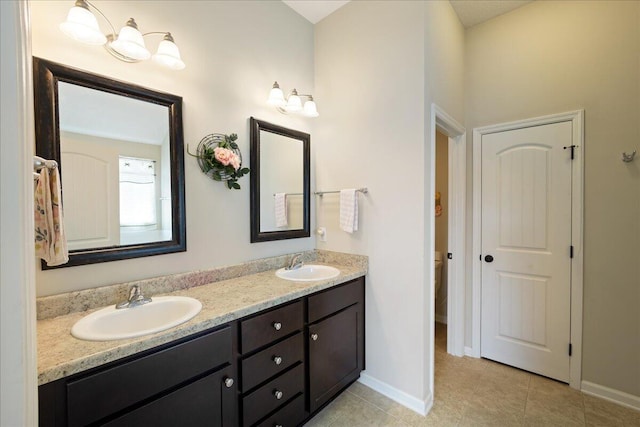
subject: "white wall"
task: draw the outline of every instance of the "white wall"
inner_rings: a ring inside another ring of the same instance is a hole
[[[467,129],[492,124],[585,108],[585,162],[583,380],[640,397],[640,185],[640,161],[626,164],[621,161],[621,152],[640,149],[640,1],[537,1],[468,30],[467,39],[465,92]],[[468,160],[471,165],[471,142],[469,138]],[[467,182],[470,196],[473,183]]]
[[[237,133],[245,165],[249,166],[249,117],[253,116],[282,126],[309,132],[312,121],[283,115],[266,105],[266,98],[275,79],[286,91],[294,87],[305,93],[314,92],[313,26],[283,3],[274,1],[221,1],[209,2],[187,1],[98,1],[94,3],[120,28],[129,17],[135,17],[141,31],[171,31],[187,66],[185,70],[176,72],[161,68],[151,61],[134,64],[121,62],[112,57],[100,46],[89,46],[78,43],[65,36],[58,28],[72,5],[69,1],[32,1],[33,55],[113,78],[181,96],[184,102],[184,137],[192,152],[202,137],[210,133]],[[196,160],[185,153],[186,182],[187,252],[37,272],[37,289],[39,296],[156,276],[238,263],[254,259],[315,248],[315,237],[253,244],[249,244],[249,175],[240,180],[241,190],[230,191],[222,184],[209,179],[199,170]],[[149,37],[147,43],[150,50],[154,50],[160,39]],[[98,18],[103,30],[109,28]]]
[[[0,202],[1,210],[0,225],[0,329],[0,426],[37,426],[37,390],[35,324],[34,232],[33,207],[32,153],[33,135],[33,95],[26,82],[32,81],[28,48],[25,52],[23,47],[29,45],[27,8],[19,2],[0,2],[0,90],[2,94],[0,101]]]
[[[351,2],[316,25],[316,98],[322,101],[322,111],[314,129],[317,190],[368,187],[369,195],[359,195],[360,209],[359,231],[351,235],[340,231],[338,224],[338,195],[326,195],[318,202],[317,225],[327,227],[327,243],[318,242],[318,248],[366,254],[370,260],[366,294],[366,374],[422,403],[431,398],[432,375],[429,371],[432,325],[428,324],[431,307],[428,284],[432,276],[428,266],[432,258],[430,225],[427,219],[427,194],[433,181],[431,165],[429,113],[431,103],[436,102],[459,121],[463,116],[462,75],[464,31],[448,2],[379,1],[375,2]]]

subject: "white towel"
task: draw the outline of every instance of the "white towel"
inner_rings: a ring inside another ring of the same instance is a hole
[[[60,175],[57,168],[43,167],[40,172],[34,195],[35,233],[35,247],[36,255],[46,261],[48,266],[54,266],[66,263],[68,262],[68,251],[66,237],[64,231],[61,201]]]
[[[344,189],[340,191],[340,227],[344,232],[352,233],[358,230],[358,204],[357,193],[355,189]]]
[[[285,227],[288,225],[287,210],[287,200],[286,193],[276,193],[274,197],[275,219],[276,227]]]

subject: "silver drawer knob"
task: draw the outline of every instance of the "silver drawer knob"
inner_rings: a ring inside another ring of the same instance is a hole
[[[278,331],[281,330],[282,326],[283,325],[279,322],[274,322],[273,324],[273,328]]]
[[[275,427],[284,427],[282,425],[278,424],[276,424]]]
[[[312,335],[311,333],[311,338],[313,341],[317,341],[318,337],[318,334],[317,333],[313,333]]]
[[[228,377],[224,379],[224,385],[228,388],[232,387],[234,383],[234,380],[231,378]]]
[[[273,394],[274,394],[275,398],[278,400],[282,399],[283,395],[283,392],[279,391],[280,390],[275,390]]]
[[[278,356],[274,356],[273,359],[274,363],[277,365],[281,365],[283,361],[282,357]]]

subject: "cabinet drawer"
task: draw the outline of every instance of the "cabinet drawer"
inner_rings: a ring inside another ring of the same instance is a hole
[[[68,425],[77,426],[89,424],[124,409],[205,372],[231,362],[232,355],[232,337],[230,327],[225,328],[159,351],[137,359],[114,366],[105,370],[67,383]]]
[[[303,305],[301,301],[300,301],[275,309],[241,322],[241,349],[242,353],[247,353],[271,342],[277,339],[285,336],[297,330],[301,330],[303,325]]]
[[[231,375],[231,367],[226,368],[209,375],[109,422],[103,425],[110,427],[141,426],[167,427],[180,426],[206,427],[217,426],[231,427],[235,425],[235,387],[225,387],[224,380]]]
[[[295,335],[277,344],[273,345],[242,361],[242,391],[247,391],[264,381],[298,362],[302,362],[304,354],[302,332]]]
[[[265,420],[258,424],[259,427],[297,427],[306,417],[304,406],[304,395],[299,395],[299,396]]]
[[[301,364],[271,381],[255,391],[243,398],[243,426],[250,426],[267,414],[276,409],[281,405],[290,399],[303,392],[304,386],[304,365]],[[275,394],[279,392],[282,393],[279,400]]]
[[[360,278],[343,285],[339,286],[323,291],[308,298],[308,320],[311,324],[316,321],[362,300],[364,291],[364,278]]]

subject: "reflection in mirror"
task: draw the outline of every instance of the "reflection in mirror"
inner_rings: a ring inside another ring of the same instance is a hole
[[[37,155],[59,161],[61,175],[63,206],[70,261],[62,267],[181,251],[185,250],[183,146],[181,111],[181,98],[79,71],[34,57]]]
[[[69,250],[137,244],[171,240],[171,207],[169,167],[169,132],[167,107],[60,81],[58,85],[61,168],[66,231]]]
[[[287,136],[277,134],[261,129],[260,134],[260,162],[262,166],[259,177],[261,190],[260,195],[260,230],[264,232],[303,229],[304,178],[303,169],[303,145],[301,141]],[[278,222],[275,214],[277,197],[284,197],[283,205],[284,211],[281,215],[285,220]],[[266,165],[277,165],[277,167],[266,167]]]
[[[305,237],[310,237],[309,215],[310,197],[310,138],[309,134],[285,128],[266,122],[251,118],[251,242],[256,242]]]

